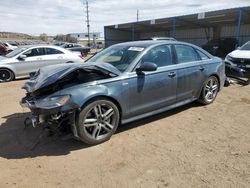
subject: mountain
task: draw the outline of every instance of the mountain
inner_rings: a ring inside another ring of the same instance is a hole
[[[3,38],[10,39],[34,39],[35,37],[30,35],[21,33],[9,32],[0,32],[0,38],[5,39]]]

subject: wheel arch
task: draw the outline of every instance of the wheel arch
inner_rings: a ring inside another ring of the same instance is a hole
[[[83,103],[80,109],[82,110],[85,106],[86,106],[92,102],[98,100],[104,99],[109,100],[114,103],[117,107],[119,111],[120,116],[120,120],[121,122],[123,110],[120,103],[119,104],[118,100],[111,96],[103,95],[97,95],[99,96],[94,96],[90,98],[85,102],[84,101],[84,105]]]
[[[203,88],[208,78],[212,77],[213,76],[217,78],[219,86],[219,90],[217,91],[220,91],[220,85],[221,87],[220,79],[218,75],[214,73],[214,74],[209,75],[205,81],[203,83],[200,89],[197,97],[199,98],[201,94]]]
[[[0,70],[7,70],[11,72],[13,74],[14,78],[13,79],[17,78],[16,77],[15,73],[11,68],[7,67],[0,67]]]

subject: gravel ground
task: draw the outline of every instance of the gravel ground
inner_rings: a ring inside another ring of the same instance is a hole
[[[27,109],[22,109],[18,103],[24,92],[20,88],[25,80],[0,84],[0,170],[0,187],[122,187],[191,187],[250,187],[250,86],[233,85],[220,92],[216,100],[212,105],[204,106],[194,103],[133,123],[121,126],[111,140],[100,145],[89,147],[73,139],[65,140],[57,136],[49,137],[44,137],[37,143],[41,129],[24,128],[23,121],[29,114]]]

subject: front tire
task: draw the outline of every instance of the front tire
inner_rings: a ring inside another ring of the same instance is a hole
[[[219,83],[218,79],[214,76],[212,76],[208,78],[203,87],[202,90],[200,97],[198,101],[203,104],[207,105],[213,103],[213,102],[215,99],[218,93],[219,89]]]
[[[14,76],[15,77],[12,71],[11,71],[7,69],[0,69],[0,82],[8,82],[14,80]]]
[[[78,133],[79,136],[82,141],[90,145],[92,145],[99,144],[108,140],[109,140],[116,130],[119,124],[120,120],[120,115],[119,111],[117,107],[112,101],[105,99],[100,99],[91,102],[87,104],[79,114],[79,116],[76,122]]]

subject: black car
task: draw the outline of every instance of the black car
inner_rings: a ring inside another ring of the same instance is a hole
[[[82,55],[85,56],[89,53],[91,49],[90,47],[82,46],[78,44],[72,43],[64,43],[61,47],[65,48],[71,51],[76,51],[81,52]]]
[[[225,38],[221,39],[215,39],[211,40],[206,44],[202,46],[203,49],[207,51],[211,54],[215,56],[222,57],[220,58],[225,58],[228,53],[229,53],[236,49],[234,48],[237,46],[238,42],[235,38]]]

